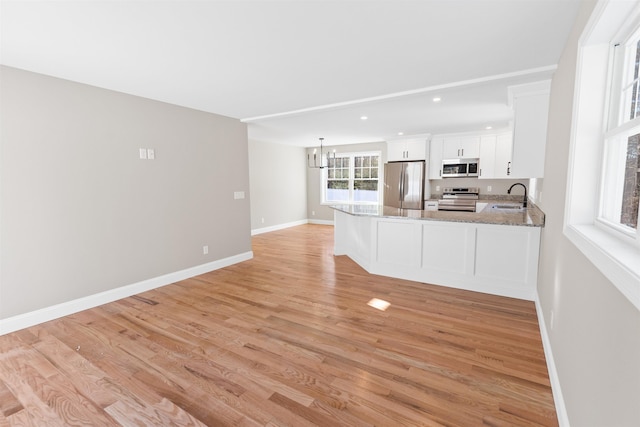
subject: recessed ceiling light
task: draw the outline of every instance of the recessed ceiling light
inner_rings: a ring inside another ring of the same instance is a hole
[[[488,130],[492,129],[492,126],[486,126],[486,128],[484,129]]]
[[[441,97],[434,97],[433,100],[433,102],[439,102],[441,101]]]
[[[366,120],[369,118],[366,116],[361,116],[360,119],[362,120]]]
[[[404,132],[399,132],[396,134],[400,136],[404,135]]]

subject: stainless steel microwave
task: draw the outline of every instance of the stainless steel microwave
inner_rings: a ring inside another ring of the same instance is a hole
[[[447,159],[443,160],[442,169],[442,178],[453,177],[479,177],[479,158],[459,158],[457,159]]]

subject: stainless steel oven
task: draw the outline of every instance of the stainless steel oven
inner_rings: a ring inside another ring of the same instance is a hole
[[[476,208],[476,203],[479,197],[479,188],[473,187],[468,187],[460,188],[450,187],[448,188],[444,188],[442,197],[438,203],[438,210],[445,211],[460,211],[475,212]]]

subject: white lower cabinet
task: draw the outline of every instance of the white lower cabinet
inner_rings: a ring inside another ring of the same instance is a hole
[[[335,255],[347,255],[371,273],[421,282],[511,297],[529,300],[533,300],[535,296],[540,238],[540,227],[535,227],[420,220],[409,220],[350,215],[335,210]],[[361,233],[371,233],[362,237]]]
[[[379,264],[383,264],[400,267],[420,267],[420,247],[421,243],[420,234],[420,224],[415,222],[399,221],[376,220],[375,223],[377,241],[376,250],[375,262]]]
[[[435,222],[428,224],[421,224],[423,238],[422,249],[422,269],[430,271],[458,275],[462,274],[465,275],[472,274],[473,270],[473,251],[470,251],[473,247],[474,231],[473,227],[462,225],[458,223]]]
[[[530,285],[536,286],[533,280],[537,277],[538,253],[540,235],[540,229],[535,227],[484,226],[477,229],[476,238],[475,276],[505,287],[514,285],[526,287]]]

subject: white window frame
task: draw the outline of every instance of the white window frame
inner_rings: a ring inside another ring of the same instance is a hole
[[[614,120],[611,114],[617,114],[617,108],[610,109],[614,97],[619,97],[619,93],[612,89],[614,68],[612,54],[614,45],[640,27],[640,2],[622,2],[602,0],[597,5],[579,41],[568,171],[564,232],[568,239],[640,310],[640,230],[631,233],[600,218],[602,194],[602,174],[606,172],[604,160],[606,139],[637,126],[640,121],[633,119],[618,127],[609,129]]]
[[[328,168],[323,168],[322,170],[320,183],[321,187],[321,204],[324,205],[349,204],[364,205],[382,205],[383,195],[382,189],[383,183],[383,166],[382,151],[367,151],[365,152],[336,152],[336,157],[350,157],[349,197],[349,201],[330,201],[326,199],[326,193],[328,177]],[[353,195],[354,191],[353,186],[355,179],[355,157],[359,156],[378,156],[378,202],[358,201],[353,201]]]

